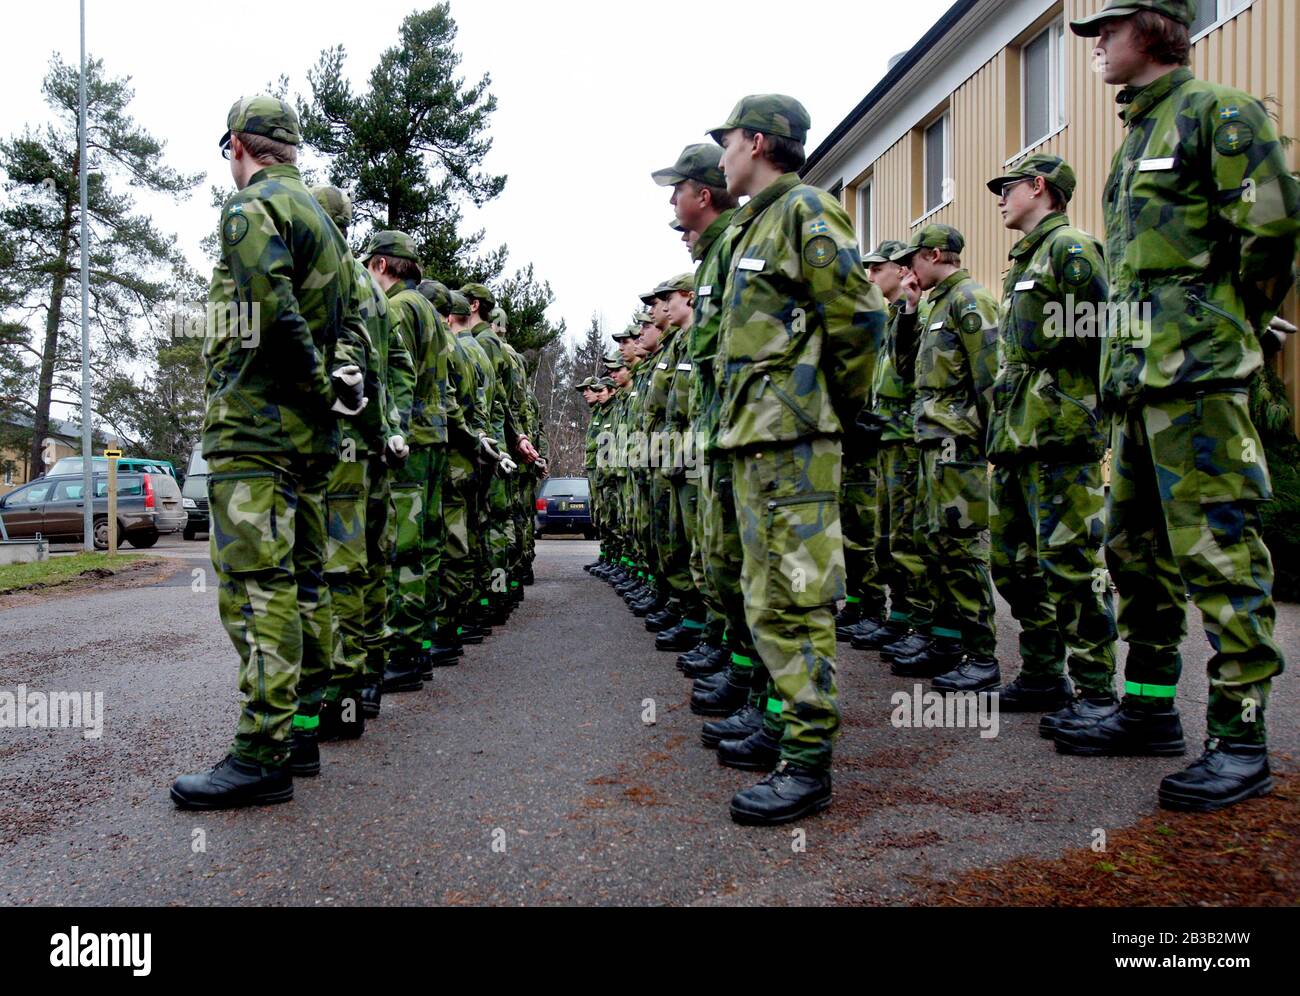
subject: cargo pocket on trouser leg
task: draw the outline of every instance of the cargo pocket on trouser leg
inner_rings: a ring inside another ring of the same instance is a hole
[[[219,613],[241,657],[239,687],[244,703],[237,730],[236,751],[244,758],[262,763],[278,762],[296,706],[296,690],[302,650],[302,637],[292,565],[293,525],[288,487],[282,476],[274,470],[234,470],[223,472],[214,470],[208,480],[213,563],[219,578]]]

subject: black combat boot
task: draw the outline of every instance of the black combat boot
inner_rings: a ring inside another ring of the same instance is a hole
[[[691,663],[701,657],[706,655],[711,650],[716,648],[716,644],[711,644],[705,639],[700,639],[693,647],[680,654],[677,659],[677,665],[680,669],[684,664]]]
[[[1101,694],[1084,693],[1062,708],[1041,718],[1038,729],[1040,737],[1052,740],[1059,731],[1091,725],[1108,716],[1119,708],[1119,702],[1112,693]]]
[[[708,748],[717,748],[720,743],[726,740],[742,740],[763,727],[763,714],[757,707],[747,704],[726,718],[704,723],[701,729],[701,743]]]
[[[385,693],[416,691],[421,689],[423,684],[422,673],[422,662],[418,653],[406,651],[391,653],[383,677],[381,690]]]
[[[178,807],[192,809],[218,809],[285,802],[293,799],[293,779],[288,764],[268,766],[242,760],[232,755],[227,756],[208,771],[180,776],[170,789],[171,798]]]
[[[363,693],[360,688],[343,687],[336,699],[322,701],[317,737],[319,742],[359,738],[364,734],[366,714],[362,697]]]
[[[370,719],[374,719],[380,714],[382,701],[382,684],[378,681],[366,685],[361,692],[361,698],[364,715]]]
[[[730,667],[723,667],[719,671],[693,679],[692,694],[697,695],[713,692],[725,685],[734,670]]]
[[[928,634],[918,631],[911,631],[894,642],[883,644],[880,648],[880,652],[884,660],[891,662],[898,658],[912,656],[929,646],[932,640]]]
[[[427,680],[432,677],[434,667],[446,667],[458,665],[462,651],[461,647],[453,643],[445,643],[439,638],[430,647],[423,650],[422,655],[422,677]]]
[[[727,716],[745,704],[749,697],[752,668],[740,669],[733,667],[724,672],[724,679],[713,688],[702,691],[693,691],[690,704],[691,713],[706,716]]]
[[[845,629],[843,637],[840,637],[837,630],[837,641],[842,642],[851,642],[855,639],[865,639],[868,635],[873,634],[884,628],[885,624],[877,618],[865,617],[857,623]]]
[[[643,580],[640,576],[632,575],[615,584],[615,590],[621,595],[625,595],[630,591],[643,585]]]
[[[908,630],[906,626],[895,622],[886,622],[867,633],[863,632],[861,627],[855,632],[850,641],[852,648],[860,650],[881,651],[884,647],[902,640],[908,636]]]
[[[846,641],[850,638],[849,630],[864,619],[860,601],[846,601],[843,606],[836,614],[834,618],[837,640]]]
[[[1179,712],[1171,700],[1161,700],[1157,703],[1145,703],[1126,695],[1118,709],[1091,725],[1061,729],[1055,735],[1056,750],[1063,754],[1093,756],[1176,756],[1186,752]]]
[[[657,633],[671,628],[680,624],[682,618],[670,607],[666,607],[660,610],[649,613],[645,618],[644,626],[647,631]]]
[[[465,645],[481,645],[484,641],[484,635],[479,626],[475,623],[468,621],[457,627],[459,641]]]
[[[995,690],[1001,685],[999,663],[994,657],[968,655],[955,669],[937,676],[932,680],[931,688],[940,692],[979,692]]]
[[[1203,812],[1220,809],[1251,797],[1268,794],[1273,788],[1266,745],[1211,739],[1206,741],[1205,750],[1197,761],[1184,770],[1164,777],[1159,785],[1158,798],[1161,806],[1168,809]]]
[[[922,650],[910,656],[895,656],[889,668],[892,674],[903,677],[928,678],[943,674],[956,668],[965,656],[965,649],[959,640],[947,637],[933,637]]]
[[[729,654],[724,648],[713,648],[716,652],[696,658],[692,662],[678,667],[689,678],[701,678],[716,674],[728,667],[729,659]]]
[[[755,785],[739,792],[732,799],[730,809],[732,819],[738,823],[752,825],[771,825],[789,822],[827,808],[831,802],[832,787],[830,771],[814,771],[781,760],[775,770]]]
[[[535,582],[535,575],[531,563],[524,567],[520,581],[522,586],[532,586]]]
[[[289,770],[294,777],[312,777],[320,774],[320,761],[319,744],[316,730],[295,729],[291,732]]]
[[[780,743],[768,731],[760,720],[759,728],[741,740],[727,739],[720,742],[717,748],[717,756],[720,764],[741,770],[770,771],[774,769],[780,759]]]
[[[1036,712],[1051,713],[1066,707],[1073,700],[1073,688],[1069,679],[1065,675],[1049,676],[1039,678],[1027,677],[1022,674],[999,689],[999,710],[1011,712]]]
[[[655,644],[656,651],[676,652],[685,650],[694,645],[701,631],[700,627],[687,627],[683,620],[672,627],[662,630],[656,635]]]
[[[650,595],[645,599],[632,605],[632,611],[635,616],[643,618],[654,612],[667,607],[668,599],[666,594],[652,590]]]

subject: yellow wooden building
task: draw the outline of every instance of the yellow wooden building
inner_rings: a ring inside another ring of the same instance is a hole
[[[953,5],[913,48],[895,58],[885,76],[811,154],[803,171],[806,181],[837,194],[855,222],[864,250],[885,238],[909,239],[920,225],[935,220],[961,229],[968,243],[962,261],[982,283],[999,293],[1010,249],[1018,235],[1005,229],[985,182],[1031,151],[1052,152],[1072,163],[1079,181],[1070,209],[1072,222],[1102,237],[1101,194],[1112,154],[1123,138],[1113,88],[1093,70],[1092,41],[1070,33],[1067,22],[1100,10],[1105,0],[961,0]],[[1294,170],[1300,156],[1300,0],[1199,0],[1191,67],[1198,77],[1235,86],[1263,99],[1277,116],[1280,133],[1298,139],[1287,151]],[[1294,335],[1279,360],[1300,432],[1300,343]],[[1297,322],[1296,293],[1283,308],[1284,317]]]

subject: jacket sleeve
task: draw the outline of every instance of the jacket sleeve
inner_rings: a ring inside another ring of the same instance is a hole
[[[1295,260],[1300,247],[1300,183],[1288,168],[1283,148],[1268,113],[1260,103],[1251,99],[1227,107],[1212,104],[1205,110],[1204,133],[1212,135],[1210,153],[1214,179],[1219,195],[1218,213],[1227,227],[1239,240],[1236,282],[1248,317],[1257,335],[1265,329],[1295,282]]]
[[[821,201],[821,213],[793,212],[800,230],[793,234],[801,261],[801,273],[825,331],[822,366],[838,421],[847,432],[869,400],[876,358],[881,347],[888,315],[882,293],[868,280],[857,246],[857,239],[846,213],[833,202]]]
[[[327,405],[332,403],[333,393],[327,369],[328,359],[317,346],[294,291],[292,256],[285,236],[264,201],[256,199],[232,199],[223,211],[221,226],[222,259],[234,284],[234,297],[242,304],[256,309],[256,320],[263,331],[257,348],[268,348],[284,361],[283,375],[286,381],[303,394],[316,396]],[[274,329],[273,338],[265,334]]]

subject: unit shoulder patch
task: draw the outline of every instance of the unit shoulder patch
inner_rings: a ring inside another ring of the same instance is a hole
[[[1093,269],[1089,260],[1082,256],[1072,256],[1065,263],[1062,272],[1064,278],[1067,283],[1074,285],[1083,284],[1091,278]]]
[[[835,242],[827,236],[819,235],[806,242],[803,251],[803,258],[808,265],[817,268],[825,267],[835,260],[838,252]]]
[[[980,314],[975,310],[969,310],[961,318],[959,323],[962,330],[967,333],[973,333],[979,331],[983,325],[983,320]]]
[[[245,236],[249,228],[249,222],[246,216],[233,209],[223,224],[222,229],[223,241],[228,245],[233,246],[238,244]]]
[[[1254,136],[1253,128],[1247,123],[1239,120],[1229,120],[1219,125],[1214,132],[1214,146],[1222,155],[1236,155],[1244,153],[1253,144]]]

